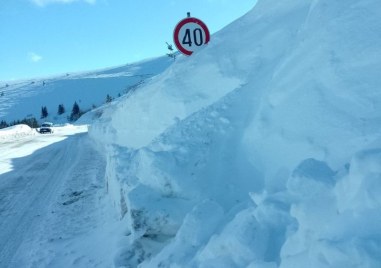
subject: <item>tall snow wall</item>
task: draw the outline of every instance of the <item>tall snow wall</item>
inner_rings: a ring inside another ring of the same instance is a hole
[[[115,258],[115,266],[169,267],[381,267],[381,163],[381,98],[379,69],[381,65],[381,4],[376,0],[353,1],[307,0],[262,0],[247,14],[213,36],[207,46],[190,57],[180,57],[166,71],[108,109],[100,120],[91,127],[90,134],[103,147],[108,159],[107,178],[108,189],[126,227],[124,246]]]

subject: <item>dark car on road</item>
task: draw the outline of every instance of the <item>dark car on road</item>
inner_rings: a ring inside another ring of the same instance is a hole
[[[44,122],[41,126],[39,130],[39,132],[43,134],[46,133],[53,133],[53,123],[48,122]]]

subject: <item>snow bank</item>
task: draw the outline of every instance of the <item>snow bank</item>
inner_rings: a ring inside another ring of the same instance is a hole
[[[108,157],[107,185],[127,230],[123,246],[115,260],[116,266],[168,267],[381,267],[381,232],[380,217],[381,171],[380,167],[381,97],[379,93],[381,52],[380,20],[381,6],[376,0],[354,1],[297,0],[281,1],[259,1],[252,11],[213,36],[209,45],[188,58],[181,57],[164,73],[139,90],[104,110],[100,119],[90,128],[90,135],[102,145]]]
[[[7,142],[9,141],[18,139],[26,136],[35,135],[36,131],[28,126],[27,125],[19,124],[21,125],[17,125],[2,129],[0,129],[0,142]]]

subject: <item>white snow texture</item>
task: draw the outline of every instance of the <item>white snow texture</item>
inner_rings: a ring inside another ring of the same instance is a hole
[[[321,0],[260,0],[250,12],[213,36],[209,44],[189,57],[179,57],[168,69],[145,85],[106,109],[101,118],[89,128],[91,137],[102,145],[107,156],[106,185],[127,229],[114,263],[118,267],[280,267],[284,268],[311,267],[381,267],[381,75],[381,3],[377,0],[351,0],[343,1]]]

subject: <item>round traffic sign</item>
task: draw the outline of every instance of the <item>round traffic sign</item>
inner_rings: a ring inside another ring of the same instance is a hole
[[[196,18],[189,17],[180,21],[175,28],[174,33],[174,42],[179,51],[186,55],[190,55],[199,47],[204,45],[208,43],[210,39],[210,34],[208,29],[204,22]]]

